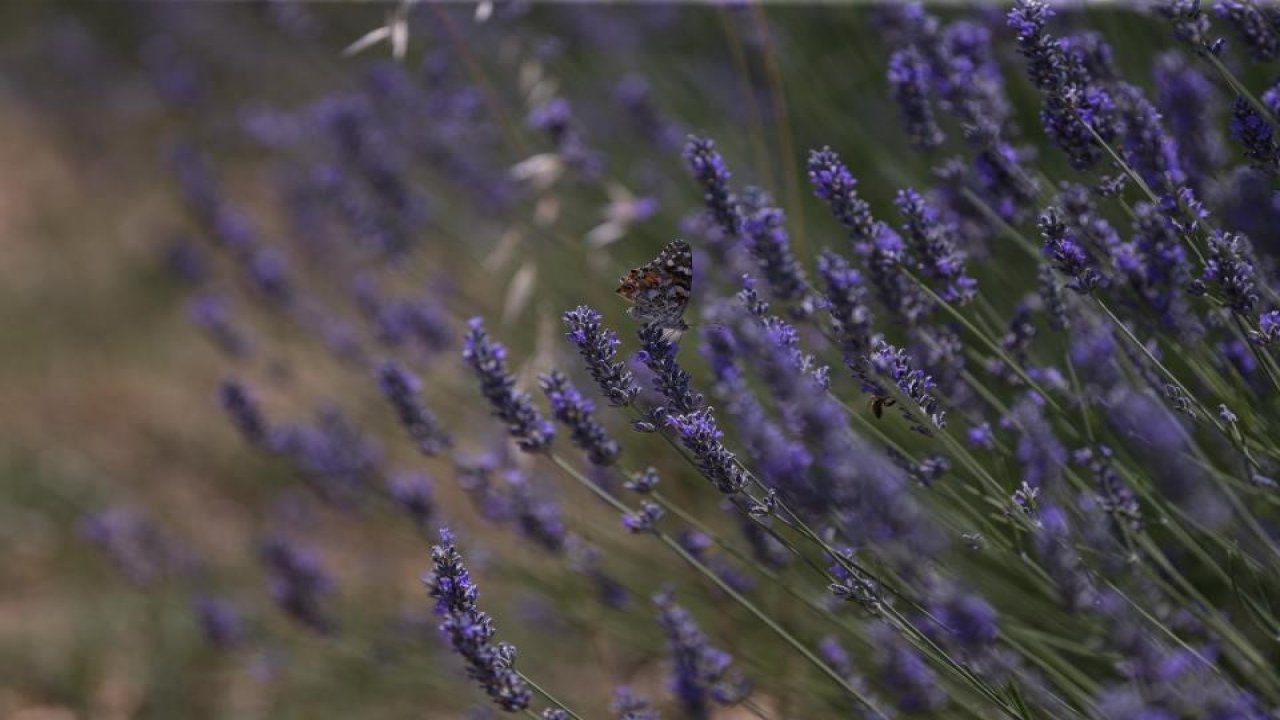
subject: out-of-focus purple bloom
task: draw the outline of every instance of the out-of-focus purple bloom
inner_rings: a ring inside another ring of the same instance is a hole
[[[87,515],[80,520],[79,529],[84,538],[101,549],[110,559],[119,572],[130,582],[140,586],[152,585],[180,566],[180,557],[169,540],[140,512],[126,506],[114,506]]]
[[[221,350],[234,357],[244,357],[250,353],[251,345],[247,337],[234,322],[225,297],[214,293],[203,293],[192,298],[188,305],[189,316],[194,324],[209,335]]]
[[[1253,312],[1258,300],[1254,266],[1250,260],[1250,250],[1247,239],[1243,236],[1215,230],[1208,239],[1208,254],[1203,276],[1203,283],[1219,292],[1228,307],[1238,314],[1247,316]]]
[[[653,598],[659,612],[659,621],[667,638],[669,651],[673,661],[671,687],[686,717],[692,720],[706,720],[710,717],[712,704],[731,705],[743,700],[749,693],[750,687],[737,671],[731,667],[732,656],[712,646],[686,609],[675,603],[671,591],[663,591]]]
[[[659,477],[656,469],[652,467],[648,467],[644,471],[634,474],[625,482],[624,487],[628,490],[642,495],[651,493],[656,487],[659,481]]]
[[[1251,2],[1242,2],[1238,0],[1220,0],[1213,6],[1216,14],[1234,28],[1236,32],[1247,48],[1250,59],[1256,62],[1265,62],[1275,59],[1280,52],[1280,36],[1277,32],[1277,23],[1280,23],[1280,16],[1274,7],[1260,8]]]
[[[1055,585],[1060,595],[1060,599],[1067,608],[1073,611],[1090,606],[1097,595],[1093,580],[1088,573],[1074,545],[1068,517],[1061,507],[1051,504],[1040,507],[1038,514],[1038,527],[1033,538],[1033,544],[1037,559]]]
[[[1250,340],[1258,344],[1267,345],[1280,341],[1280,310],[1271,310],[1260,315],[1258,323],[1259,330],[1250,334]]]
[[[961,304],[967,303],[976,296],[976,280],[966,275],[965,254],[958,248],[953,227],[949,226],[920,194],[909,188],[898,192],[895,203],[905,219],[903,230],[925,276],[942,284],[940,294],[946,301]]]
[[[427,475],[417,472],[403,472],[391,476],[387,482],[387,489],[391,498],[420,530],[426,530],[436,511],[431,480]]]
[[[880,681],[893,692],[889,695],[900,710],[908,714],[929,712],[945,705],[948,699],[935,674],[921,655],[894,630],[884,624],[877,624],[873,629],[873,640],[877,649],[876,658]]]
[[[1061,331],[1069,327],[1069,321],[1063,296],[1052,266],[1047,264],[1039,265],[1037,276],[1038,280],[1038,293],[1048,320],[1049,327],[1054,330]]]
[[[638,511],[622,514],[622,524],[627,530],[633,533],[655,532],[657,523],[664,515],[665,511],[657,504],[647,500],[642,500]]]
[[[197,286],[204,282],[210,275],[209,259],[201,248],[183,237],[175,240],[164,250],[164,262],[169,271],[173,273],[176,278],[187,285]]]
[[[1218,120],[1221,109],[1221,99],[1214,84],[1180,52],[1172,51],[1158,57],[1155,69],[1156,89],[1156,105],[1168,126],[1170,133],[1176,142],[1182,166],[1192,187],[1200,191],[1209,176],[1220,168],[1226,159],[1226,150]]]
[[[359,432],[336,406],[322,408],[314,424],[282,426],[271,433],[271,448],[290,458],[319,496],[326,501],[342,506],[354,505],[360,501],[378,475],[382,456],[381,449],[375,441]]]
[[[469,676],[481,686],[495,703],[508,712],[516,712],[526,709],[532,700],[532,692],[513,667],[517,648],[507,643],[492,643],[496,632],[492,619],[477,606],[478,590],[471,578],[449,530],[442,527],[439,544],[432,547],[433,568],[424,578],[430,596],[436,600],[435,612],[442,619],[440,630],[463,660]]]
[[[256,401],[245,386],[235,379],[226,379],[219,386],[219,401],[245,440],[255,447],[266,447],[269,436],[269,427]]]
[[[264,542],[260,551],[260,557],[268,573],[268,587],[273,598],[283,611],[304,626],[320,634],[331,634],[335,629],[335,623],[322,606],[323,599],[334,592],[333,581],[320,565],[319,557],[312,551],[300,548],[281,537],[271,537]]]
[[[576,346],[586,365],[589,373],[599,386],[602,393],[613,407],[628,407],[640,392],[640,388],[625,364],[616,360],[617,349],[621,342],[615,332],[601,324],[601,315],[595,310],[586,306],[580,306],[564,314],[563,321],[569,329],[567,336]]]
[[[600,153],[588,147],[574,119],[572,109],[568,99],[556,96],[530,112],[528,121],[531,126],[547,133],[559,153],[568,165],[589,177],[597,177],[603,171],[603,159]]]
[[[610,706],[610,710],[618,720],[660,720],[657,712],[646,699],[634,693],[629,687],[621,686],[615,689],[614,696]]]
[[[596,466],[609,466],[615,462],[621,450],[619,444],[609,436],[606,430],[594,417],[594,405],[583,397],[562,372],[553,371],[540,377],[540,384],[550,403],[554,417],[569,428],[572,442],[587,454],[590,461]]]
[[[785,228],[785,214],[777,207],[763,207],[746,217],[743,226],[749,250],[755,258],[760,271],[764,277],[775,300],[797,303],[796,310],[802,317],[811,314],[813,301],[810,296],[809,285],[801,265],[793,254],[789,238]]]
[[[870,211],[870,206],[857,193],[857,181],[836,153],[827,146],[819,150],[811,151],[808,162],[808,174],[816,196],[825,201],[838,221],[848,229],[855,246],[868,246],[876,241],[884,228],[883,224],[875,220]]]
[[[1043,400],[1036,392],[1028,392],[1024,398],[1015,403],[1008,414],[1000,420],[1001,428],[1018,432],[1019,438],[1015,448],[1015,457],[1023,467],[1022,482],[1034,488],[1056,491],[1061,482],[1063,470],[1068,460],[1067,450],[1057,438],[1050,423],[1044,413]]]
[[[995,448],[995,440],[993,431],[989,422],[983,422],[970,428],[967,432],[968,441],[971,446],[989,450]]]
[[[912,146],[920,150],[927,150],[939,146],[945,138],[935,119],[928,95],[928,67],[914,47],[894,52],[890,58],[888,73],[891,94],[898,105],[901,117]]]
[[[483,320],[477,317],[469,321],[470,331],[466,337],[463,357],[472,367],[480,381],[482,394],[489,400],[493,414],[505,422],[511,435],[524,452],[540,452],[548,448],[554,439],[555,433],[554,425],[543,417],[534,407],[528,394],[514,389],[515,379],[507,370],[506,361],[507,352],[505,346],[490,339],[484,328]]]
[[[251,287],[273,302],[287,305],[294,297],[293,283],[291,279],[289,266],[285,256],[274,248],[264,246],[254,250],[247,261],[246,271]]]
[[[753,578],[741,572],[721,555],[711,552],[712,540],[707,534],[693,530],[683,530],[677,537],[678,543],[692,556],[707,567],[728,586],[741,593],[746,593],[755,587]]]
[[[600,560],[602,553],[598,548],[575,535],[570,535],[566,540],[566,550],[569,558],[570,568],[575,572],[588,576],[594,583],[601,603],[607,608],[618,609],[625,607],[630,603],[630,596],[625,587],[601,568]]]
[[[679,147],[681,135],[679,127],[671,121],[661,116],[653,101],[650,85],[644,77],[634,73],[621,78],[615,90],[614,97],[627,112],[630,119],[645,137],[661,149],[668,150]]]
[[[665,330],[655,324],[645,324],[636,332],[643,348],[636,356],[654,375],[653,384],[666,400],[666,412],[684,414],[693,412],[703,405],[703,397],[692,389],[690,376],[679,364],[676,359],[679,348],[668,336]]]
[[[1207,52],[1216,55],[1221,51],[1222,40],[1211,41],[1207,36],[1211,26],[1208,17],[1201,9],[1201,0],[1164,0],[1155,7],[1163,15],[1171,20],[1173,25],[1173,33],[1176,38],[1191,45],[1199,53]]]
[[[240,644],[245,639],[245,631],[243,619],[237,609],[226,600],[211,596],[201,596],[196,599],[193,604],[201,629],[207,642],[211,645],[220,649],[230,649]]]
[[[683,155],[690,169],[703,191],[705,204],[708,212],[728,238],[738,238],[742,225],[741,211],[729,185],[731,175],[720,154],[716,151],[714,142],[709,139],[690,136],[684,148]]]
[[[824,283],[826,307],[831,316],[834,332],[847,364],[861,357],[870,348],[873,323],[871,311],[864,302],[866,291],[861,274],[850,266],[847,260],[841,255],[828,249],[823,251],[818,260],[818,271]]]
[[[693,412],[667,415],[666,421],[677,433],[682,443],[693,455],[695,464],[705,477],[713,483],[720,492],[730,494],[741,492],[747,481],[745,473],[738,464],[734,455],[720,442],[723,435],[717,425],[711,408],[707,407]]]
[[[1125,526],[1134,531],[1140,531],[1144,523],[1140,505],[1134,492],[1112,467],[1112,450],[1105,445],[1100,445],[1096,448],[1082,448],[1073,454],[1073,460],[1078,464],[1083,465],[1089,469],[1097,493],[1099,507],[1111,516],[1116,523]]]
[[[1121,145],[1120,150],[1126,161],[1157,194],[1169,193],[1187,180],[1179,159],[1179,148],[1173,137],[1163,127],[1161,115],[1151,103],[1141,89],[1126,83],[1112,83],[1114,95],[1122,122]]]
[[[548,551],[558,553],[564,549],[569,533],[556,502],[545,494],[538,494],[526,474],[515,468],[510,468],[503,475],[511,490],[513,511],[518,528],[522,535]]]
[[[402,424],[420,452],[431,457],[450,448],[453,442],[448,433],[444,431],[434,414],[423,405],[419,399],[422,381],[398,363],[388,361],[381,366],[378,372],[379,385],[384,395],[394,408]]]
[[[1274,131],[1270,122],[1258,112],[1248,100],[1242,97],[1237,97],[1233,105],[1230,126],[1231,135],[1242,147],[1246,156],[1255,168],[1273,175],[1280,169],[1280,147],[1274,137]]]

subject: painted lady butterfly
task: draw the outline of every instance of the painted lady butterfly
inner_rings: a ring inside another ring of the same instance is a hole
[[[689,329],[683,318],[691,296],[693,264],[691,247],[684,240],[674,240],[665,247],[653,261],[632,270],[620,279],[620,286],[616,292],[633,305],[627,311],[631,317],[643,323],[654,324],[667,330],[682,331]]]

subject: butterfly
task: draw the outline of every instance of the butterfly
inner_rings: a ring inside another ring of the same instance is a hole
[[[693,259],[690,246],[684,240],[674,240],[664,247],[654,260],[630,271],[619,280],[620,285],[616,292],[633,305],[626,311],[633,318],[643,323],[656,325],[664,329],[681,332],[689,328],[683,319],[691,294],[693,271]]]

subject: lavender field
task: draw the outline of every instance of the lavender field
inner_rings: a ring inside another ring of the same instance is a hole
[[[544,720],[777,720],[823,718],[1222,720],[1280,718],[1280,7],[1263,0],[1163,0],[1099,8],[1021,0],[1013,4],[338,2],[18,2],[0,8],[0,718],[32,720],[87,718],[540,718]]]

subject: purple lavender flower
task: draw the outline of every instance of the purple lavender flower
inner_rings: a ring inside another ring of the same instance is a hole
[[[946,301],[961,304],[971,301],[976,295],[976,281],[965,274],[965,254],[958,249],[954,228],[944,222],[935,209],[918,193],[910,188],[898,192],[895,202],[906,221],[903,227],[903,231],[916,255],[924,276],[944,284],[940,294]]]
[[[1243,148],[1245,154],[1254,167],[1269,174],[1274,175],[1280,167],[1280,147],[1275,140],[1272,125],[1244,97],[1237,97],[1233,105],[1230,126],[1231,135]]]
[[[944,706],[948,699],[946,693],[939,684],[935,673],[929,667],[923,657],[894,630],[885,624],[877,624],[873,629],[873,640],[877,649],[876,658],[881,682],[890,689],[899,709],[908,714],[926,713]]]
[[[824,282],[826,306],[832,320],[834,333],[844,355],[846,364],[862,356],[870,346],[873,323],[872,315],[864,300],[866,291],[861,274],[850,266],[844,257],[828,249],[823,251],[818,258],[818,271]]]
[[[1221,109],[1221,99],[1214,84],[1180,52],[1172,51],[1162,55],[1157,59],[1155,73],[1157,91],[1156,105],[1166,122],[1178,149],[1182,166],[1192,187],[1198,191],[1202,189],[1207,178],[1221,167],[1226,159],[1226,150],[1218,120]]]
[[[361,433],[336,405],[321,408],[315,424],[281,427],[271,434],[271,448],[290,458],[306,480],[322,499],[342,507],[355,505],[363,499],[373,481],[379,476],[382,457],[381,449],[375,441]]]
[[[582,397],[564,374],[556,370],[540,377],[540,384],[550,403],[555,418],[570,429],[572,442],[587,454],[592,464],[603,467],[611,465],[616,461],[621,449],[594,416],[594,404]]]
[[[514,390],[515,378],[507,371],[506,360],[507,352],[505,346],[490,339],[484,328],[483,320],[477,317],[469,321],[470,331],[466,337],[463,357],[472,367],[480,381],[482,394],[489,400],[494,415],[506,423],[510,434],[522,450],[532,453],[546,450],[554,440],[555,430],[554,425],[542,417],[534,407],[528,394]]]
[[[1203,276],[1203,284],[1214,288],[1221,294],[1227,306],[1238,314],[1247,316],[1253,311],[1258,301],[1254,266],[1250,259],[1251,251],[1246,237],[1215,230],[1208,239],[1208,254]]]
[[[1106,142],[1116,135],[1118,127],[1114,104],[1108,92],[1098,84],[1086,83],[1087,70],[1082,66],[1069,62],[1062,41],[1047,34],[1046,25],[1053,12],[1047,3],[1037,0],[1018,0],[1008,16],[1008,25],[1016,31],[1020,54],[1027,60],[1029,76],[1043,97],[1041,120],[1051,141],[1067,154],[1073,167],[1082,170],[1092,167],[1103,154],[1094,137],[1094,132]]]
[[[657,522],[664,516],[665,512],[659,505],[647,500],[642,500],[637,511],[622,514],[622,525],[629,531],[637,534],[656,531]]]
[[[225,379],[219,387],[219,397],[221,404],[244,439],[255,447],[266,447],[269,434],[268,424],[263,415],[259,406],[246,387],[235,379]]]
[[[1280,310],[1271,310],[1260,315],[1258,322],[1259,330],[1250,334],[1251,341],[1261,345],[1269,345],[1280,340]]]
[[[729,185],[731,175],[720,154],[716,151],[714,142],[709,139],[690,136],[684,148],[683,155],[690,169],[703,191],[707,210],[716,223],[728,238],[738,238],[742,225],[741,211]]]
[[[260,558],[267,570],[270,593],[281,609],[295,620],[316,633],[326,635],[334,632],[335,624],[323,607],[323,599],[334,592],[333,581],[320,565],[318,556],[308,550],[301,549],[283,538],[273,537],[264,542],[260,551]]]
[[[1103,282],[1103,278],[1096,268],[1092,258],[1063,220],[1062,211],[1055,207],[1049,207],[1040,215],[1039,228],[1044,241],[1044,253],[1053,263],[1055,269],[1069,278],[1067,286],[1079,294],[1089,294]]]
[[[1114,94],[1123,129],[1121,136],[1121,152],[1126,161],[1157,194],[1171,192],[1186,181],[1186,176],[1181,167],[1178,144],[1162,125],[1160,114],[1147,98],[1142,90],[1126,83],[1113,83]]]
[[[679,364],[675,358],[680,348],[668,336],[665,330],[654,324],[645,324],[636,332],[643,349],[636,356],[654,375],[653,382],[654,386],[667,401],[666,412],[686,414],[696,411],[703,403],[703,397],[691,388],[691,377]]]
[[[122,506],[113,506],[87,515],[80,520],[79,529],[84,538],[101,549],[120,573],[130,582],[145,587],[155,583],[177,568],[180,559],[170,542],[148,518],[133,508]]]
[[[230,649],[240,644],[245,638],[244,620],[234,605],[221,598],[210,596],[201,596],[194,601],[193,605],[206,641],[211,645],[220,649]]]
[[[1067,515],[1059,506],[1050,504],[1041,507],[1038,514],[1039,527],[1032,541],[1038,561],[1054,583],[1059,593],[1061,602],[1069,609],[1073,611],[1090,606],[1096,596],[1094,581],[1084,566],[1079,554],[1075,548]]]
[[[628,407],[640,392],[640,388],[625,364],[615,359],[620,340],[615,332],[601,324],[601,315],[595,310],[586,306],[581,306],[564,314],[563,320],[570,331],[567,336],[578,348],[590,374],[599,386],[602,393],[613,407]]]
[[[1221,51],[1222,40],[1210,41],[1207,35],[1210,28],[1209,19],[1201,9],[1201,0],[1164,0],[1155,8],[1173,22],[1173,33],[1176,38],[1191,45],[1199,53],[1207,52],[1216,55]]]
[[[875,220],[870,211],[870,206],[856,193],[857,181],[835,152],[828,147],[811,151],[808,162],[808,174],[816,196],[825,201],[838,221],[848,229],[856,247],[873,244],[882,232],[883,224]]]
[[[188,305],[189,316],[194,324],[209,335],[220,349],[232,357],[243,357],[249,355],[252,347],[247,337],[234,323],[225,297],[215,293],[202,293],[192,298]]]
[[[736,670],[731,668],[732,656],[712,646],[686,609],[674,603],[672,591],[659,592],[653,599],[659,611],[659,621],[667,638],[668,646],[673,662],[671,682],[672,689],[686,717],[692,720],[706,720],[710,717],[712,704],[729,705],[739,702],[749,694],[749,686]]]
[[[657,712],[646,699],[634,693],[629,687],[621,686],[615,689],[614,697],[610,706],[610,710],[618,720],[660,720]]]
[[[746,484],[746,476],[733,454],[721,442],[724,433],[718,428],[710,406],[702,409],[683,414],[670,414],[665,418],[668,425],[675,429],[683,445],[693,454],[695,464],[705,477],[713,483],[720,492],[730,494],[740,492]]]
[[[478,589],[472,581],[461,555],[456,548],[453,536],[447,528],[441,528],[439,544],[432,547],[433,569],[423,578],[431,597],[436,600],[435,613],[443,619],[439,629],[462,658],[469,674],[501,708],[509,712],[516,712],[526,709],[532,700],[532,691],[513,667],[517,649],[508,643],[492,643],[496,631],[491,618],[477,607]]]
[[[414,472],[405,472],[392,475],[387,482],[387,489],[391,498],[420,530],[426,530],[436,511],[431,480],[426,474]]]
[[[1052,266],[1047,264],[1041,264],[1037,270],[1038,292],[1044,310],[1048,318],[1048,323],[1050,328],[1057,331],[1063,331],[1069,327],[1069,321],[1063,296]]]
[[[904,395],[916,405],[935,428],[941,429],[945,427],[945,411],[940,408],[937,399],[931,393],[935,386],[933,379],[922,370],[913,366],[912,360],[905,351],[882,340],[877,340],[867,358],[869,371],[888,380]],[[890,396],[890,392],[869,376],[864,382],[864,391],[880,397]],[[912,424],[912,429],[927,435],[931,431],[904,409],[904,415]]]
[[[939,146],[945,138],[935,119],[928,97],[928,67],[914,47],[894,52],[890,58],[888,73],[891,94],[898,105],[901,117],[912,146],[919,150],[927,150]]]
[[[1277,33],[1276,23],[1279,19],[1274,8],[1261,9],[1250,2],[1241,2],[1237,0],[1219,0],[1214,7],[1216,14],[1234,28],[1237,34],[1248,49],[1248,56],[1255,62],[1265,62],[1275,59],[1280,52],[1280,37]]]
[[[417,447],[424,455],[435,456],[451,447],[452,441],[448,433],[444,431],[434,414],[420,402],[421,381],[407,369],[395,362],[388,361],[379,368],[379,384],[384,395],[394,408],[402,424]]]
[[[745,218],[743,227],[749,249],[766,281],[774,299],[797,303],[796,310],[804,317],[812,312],[812,302],[809,296],[809,286],[802,267],[793,254],[788,235],[785,228],[785,214],[777,207],[763,207]]]
[[[659,481],[659,477],[656,469],[652,467],[648,467],[644,471],[634,474],[625,482],[624,487],[628,490],[643,495],[651,493],[656,487]]]

